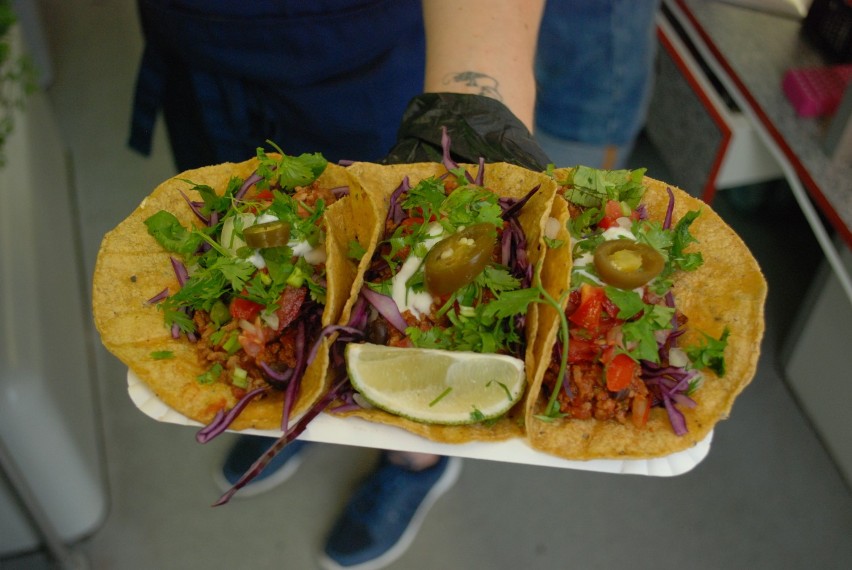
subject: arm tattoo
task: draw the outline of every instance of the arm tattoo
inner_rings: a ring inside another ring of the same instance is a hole
[[[478,94],[502,101],[502,97],[499,91],[499,84],[496,79],[488,75],[473,71],[465,71],[459,72],[449,73],[443,77],[443,85],[458,84],[463,84],[467,87],[478,88]]]

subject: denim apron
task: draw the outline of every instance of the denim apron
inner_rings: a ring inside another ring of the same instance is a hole
[[[425,53],[421,6],[419,0],[251,0],[240,2],[225,0],[139,0],[139,14],[146,45],[138,73],[129,145],[143,154],[150,154],[152,133],[158,113],[163,110],[178,170],[250,158],[268,138],[288,153],[321,152],[330,160],[380,160],[393,145],[400,119],[409,100],[422,91]]]

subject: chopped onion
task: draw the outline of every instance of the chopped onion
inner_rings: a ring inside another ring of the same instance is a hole
[[[561,226],[560,222],[556,218],[548,217],[545,226],[545,235],[548,239],[555,240],[558,236]]]
[[[632,220],[628,217],[620,217],[615,220],[616,224],[620,227],[627,230],[632,230]]]
[[[683,368],[689,364],[689,359],[685,352],[681,348],[674,347],[669,350],[669,362],[671,366]]]

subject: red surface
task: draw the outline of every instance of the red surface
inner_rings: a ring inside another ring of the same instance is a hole
[[[808,192],[822,212],[842,237],[849,247],[852,247],[852,231],[839,216],[831,204],[822,193],[819,186],[799,159],[797,155],[787,143],[784,137],[775,126],[765,111],[751,93],[719,49],[683,0],[676,0],[677,4],[706,45],[717,61],[733,82],[763,125],[778,145],[796,172]]]

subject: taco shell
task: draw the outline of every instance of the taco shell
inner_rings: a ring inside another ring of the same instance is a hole
[[[406,176],[412,186],[424,179],[445,174],[447,169],[439,163],[420,163],[383,166],[366,163],[356,163],[349,167],[349,172],[357,181],[350,196],[350,207],[360,208],[358,219],[361,225],[371,224],[374,229],[370,245],[359,266],[358,276],[354,282],[348,308],[356,299],[373,254],[382,238],[391,196]],[[545,249],[544,240],[545,225],[555,196],[556,185],[549,176],[504,163],[485,164],[485,185],[502,197],[522,198],[535,186],[541,186],[521,211],[519,218],[527,239],[530,260],[534,267],[534,282],[538,283]],[[364,409],[339,413],[343,417],[353,416],[377,423],[396,426],[431,440],[444,443],[462,443],[474,441],[497,441],[524,437],[524,415],[527,397],[500,419],[494,423],[453,426],[420,423],[377,409]],[[527,316],[527,351],[525,362],[529,387],[535,367],[532,348],[537,324],[538,305],[533,305]],[[463,165],[474,176],[479,166]]]
[[[222,195],[232,177],[246,179],[256,170],[257,158],[240,163],[227,163],[184,172],[162,183],[121,223],[105,235],[98,254],[93,279],[93,306],[94,320],[104,346],[125,364],[167,405],[189,418],[205,424],[210,422],[218,411],[231,409],[237,401],[229,386],[219,382],[203,385],[195,379],[207,369],[199,362],[195,346],[185,338],[173,339],[165,325],[162,312],[155,305],[145,302],[167,287],[175,292],[179,287],[170,263],[170,255],[148,233],[144,220],[160,210],[170,211],[185,227],[198,222],[181,193],[192,199],[199,199],[191,189],[194,184],[208,185]],[[322,320],[323,325],[338,321],[357,269],[335,245],[335,229],[352,223],[344,198],[328,207],[325,218],[327,258],[327,298]],[[252,401],[231,425],[231,429],[280,429],[283,404],[283,391],[270,391],[267,397]],[[328,390],[328,340],[307,370],[291,418],[298,418]],[[354,183],[343,168],[330,163],[318,181],[323,187],[332,188]],[[157,360],[151,354],[162,351],[171,353],[171,357]]]
[[[675,278],[673,290],[678,308],[686,315],[688,332],[680,343],[687,346],[701,339],[701,331],[718,339],[727,326],[730,332],[725,353],[726,375],[719,377],[709,370],[704,370],[705,382],[692,396],[698,405],[692,409],[682,408],[689,433],[682,436],[675,435],[664,408],[654,407],[646,425],[640,428],[614,421],[563,419],[548,421],[539,419],[546,405],[542,384],[559,325],[555,313],[543,312],[537,344],[539,365],[535,372],[526,420],[528,442],[534,449],[572,460],[647,458],[659,457],[690,448],[705,438],[719,421],[728,417],[736,398],[752,379],[756,370],[764,328],[764,304],[767,292],[767,284],[755,259],[737,234],[706,204],[679,189],[646,177],[644,199],[650,219],[663,220],[669,200],[667,187],[675,194],[673,224],[689,211],[700,209],[701,213],[689,229],[699,243],[691,246],[702,253],[704,264],[693,272],[680,272]],[[566,270],[564,253],[554,249],[545,257],[542,280],[559,280]],[[557,179],[565,178],[564,171],[557,170]],[[570,277],[562,282],[566,288]]]

